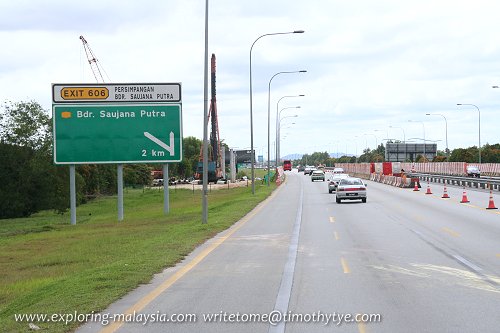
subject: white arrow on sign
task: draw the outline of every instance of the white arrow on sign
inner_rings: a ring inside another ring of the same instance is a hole
[[[170,145],[168,145],[154,136],[148,132],[144,132],[145,137],[146,137],[166,150],[170,153],[170,156],[174,156],[174,134],[171,130],[169,137],[170,143]]]

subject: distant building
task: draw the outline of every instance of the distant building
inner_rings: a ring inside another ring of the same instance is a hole
[[[432,161],[437,154],[437,144],[419,144],[397,143],[387,143],[385,151],[385,160],[389,162],[407,162],[405,161],[415,162],[418,155],[424,156],[424,150],[425,152],[425,156],[427,160]]]

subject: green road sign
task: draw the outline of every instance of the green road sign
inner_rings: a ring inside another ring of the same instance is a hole
[[[182,161],[182,123],[181,104],[118,104],[104,103],[100,105],[71,105],[53,104],[54,146],[54,163],[59,164],[127,163],[157,163],[178,162]]]

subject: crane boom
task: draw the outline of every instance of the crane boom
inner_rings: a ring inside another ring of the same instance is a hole
[[[107,74],[95,55],[91,48],[90,47],[86,39],[82,36],[79,37],[83,44],[87,59],[91,68],[93,74],[95,78],[98,83],[104,83],[105,81],[102,72],[109,78]],[[101,73],[101,69],[102,67],[102,71]]]

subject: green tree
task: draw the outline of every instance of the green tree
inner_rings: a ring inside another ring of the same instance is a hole
[[[2,142],[15,145],[29,147],[35,150],[39,150],[43,148],[47,148],[51,141],[51,125],[49,113],[38,103],[34,101],[28,102],[19,102],[15,103],[9,102],[5,102],[2,106],[2,111],[0,114],[0,137]]]
[[[197,165],[199,160],[201,148],[202,148],[202,141],[192,136],[190,136],[183,139],[183,163],[184,161],[183,170],[183,177],[189,177],[193,175],[196,170]]]
[[[124,184],[128,186],[146,186],[151,184],[152,180],[151,171],[151,167],[146,164],[127,164],[129,165],[124,165],[123,170]]]
[[[0,217],[9,217],[27,216],[42,209],[54,209],[64,212],[69,204],[69,192],[62,193],[61,188],[68,183],[67,176],[52,164],[52,154],[51,125],[49,113],[37,103],[32,101],[15,103],[5,102],[0,109],[0,161],[0,181],[1,185],[0,190]],[[77,197],[82,198],[81,192]]]
[[[29,147],[24,147],[10,144],[0,143],[0,160],[2,160],[0,168],[0,218],[24,217],[36,212],[35,203],[33,193],[36,189],[32,188],[31,179],[31,169],[30,164],[25,162],[33,159],[34,151]]]
[[[293,164],[310,165],[316,165],[316,166],[320,164],[324,165],[328,165],[329,162],[331,158],[330,157],[328,153],[329,152],[314,152],[314,153],[310,155],[306,154],[303,155],[301,159],[296,161],[297,162]]]
[[[474,162],[474,158],[474,154],[472,149],[458,148],[453,150],[450,156],[449,161],[452,162]]]
[[[485,144],[481,149],[481,158],[483,163],[500,163],[500,143],[498,144],[489,145],[491,144]]]
[[[354,156],[349,156],[343,155],[345,156],[342,156],[335,161],[338,163],[355,163],[356,161],[356,157]]]

